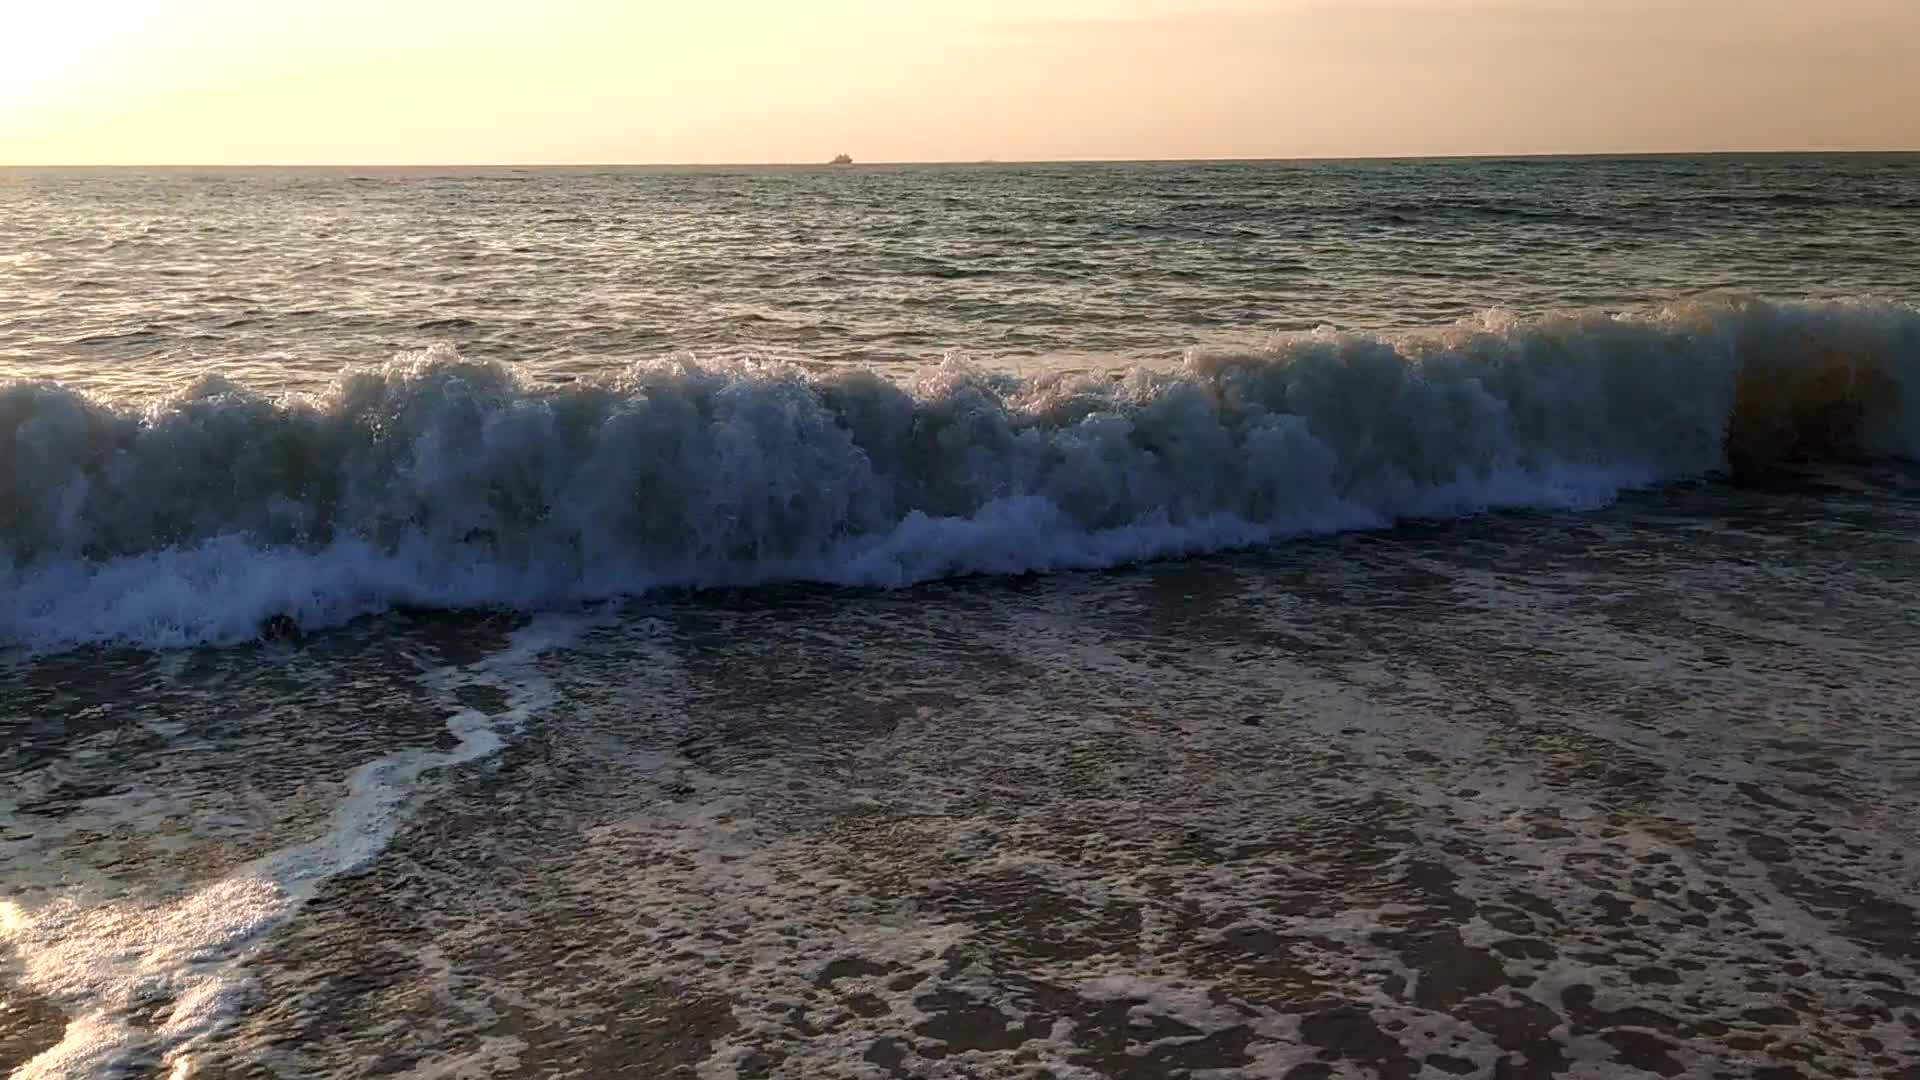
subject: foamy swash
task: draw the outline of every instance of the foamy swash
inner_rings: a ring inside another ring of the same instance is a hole
[[[46,649],[90,641],[167,645],[249,639],[276,612],[317,627],[397,605],[545,607],[669,586],[786,580],[894,586],[948,575],[1085,568],[1260,542],[1283,536],[1497,508],[1595,505],[1632,486],[1710,474],[1740,460],[1828,452],[1920,457],[1920,309],[1880,303],[1682,305],[1643,315],[1492,319],[1399,340],[1325,333],[1290,340],[1260,354],[1194,356],[1173,372],[1024,380],[950,363],[903,387],[862,369],[815,375],[789,366],[648,361],[592,381],[545,387],[438,349],[345,376],[315,398],[272,399],[216,379],[140,409],[101,403],[59,385],[23,384],[0,390],[0,641]]]

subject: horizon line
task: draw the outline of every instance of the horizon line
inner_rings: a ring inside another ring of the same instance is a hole
[[[1267,156],[992,158],[945,158],[856,161],[841,165],[828,161],[543,161],[499,162],[447,161],[390,162],[341,161],[157,162],[84,162],[0,163],[0,169],[255,169],[278,168],[319,169],[445,169],[800,168],[835,168],[987,165],[1232,164],[1421,161],[1457,161],[1703,157],[1872,156],[1920,154],[1920,147],[1890,148],[1843,148],[1555,151]]]

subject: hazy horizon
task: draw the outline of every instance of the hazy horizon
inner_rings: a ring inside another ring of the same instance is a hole
[[[815,164],[842,150],[864,163],[1276,160],[1697,153],[1896,152],[1920,150],[1919,6],[1902,0],[1835,0],[1816,9],[1796,0],[1014,0],[904,9],[876,0],[731,0],[697,9],[654,3],[421,0],[392,10],[373,0],[263,10],[236,0],[100,1],[19,9],[0,51],[0,165],[494,166]]]
[[[853,167],[885,168],[958,166],[1289,164],[1408,161],[1412,162],[1721,157],[1920,156],[1920,147],[1849,149],[1803,148],[1756,150],[1608,150],[1568,152],[1425,154],[1370,154],[1268,157],[1120,157],[880,160],[853,159]],[[611,169],[659,170],[729,168],[806,169],[835,167],[831,160],[785,161],[740,159],[703,161],[342,161],[173,161],[0,163],[0,170],[254,170],[375,170],[396,171],[420,169],[538,170]]]

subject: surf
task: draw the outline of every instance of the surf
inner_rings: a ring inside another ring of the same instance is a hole
[[[1194,352],[1170,369],[1024,377],[953,361],[898,382],[866,368],[819,371],[782,363],[656,358],[557,386],[438,347],[339,375],[322,393],[273,396],[215,377],[153,401],[109,402],[56,383],[18,383],[0,391],[0,641],[38,651],[98,643],[167,647],[248,640],[275,614],[312,629],[398,606],[553,608],[658,589],[795,581],[893,588],[942,577],[1081,569],[1272,542],[1285,537],[1514,508],[1591,508],[1632,489],[1803,459],[1920,458],[1915,369],[1920,363],[1920,308],[1891,302],[1715,300],[1626,313],[1496,314],[1414,335],[1309,332],[1252,352]]]

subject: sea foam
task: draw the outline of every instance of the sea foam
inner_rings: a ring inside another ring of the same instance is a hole
[[[58,384],[17,384],[0,391],[0,641],[41,650],[108,642],[161,647],[246,640],[274,613],[316,628],[399,605],[545,609],[658,588],[791,581],[894,587],[946,576],[1089,568],[1274,541],[1282,537],[1509,507],[1593,507],[1629,488],[1698,477],[1789,456],[1920,456],[1920,309],[1894,303],[1718,301],[1619,315],[1492,316],[1430,333],[1390,338],[1325,332],[1291,337],[1262,352],[1190,355],[1173,370],[1024,378],[952,362],[900,383],[863,368],[821,373],[776,363],[651,360],[563,386],[536,385],[502,364],[470,362],[441,347],[342,375],[319,395],[273,397],[215,378],[159,401],[109,404]]]

